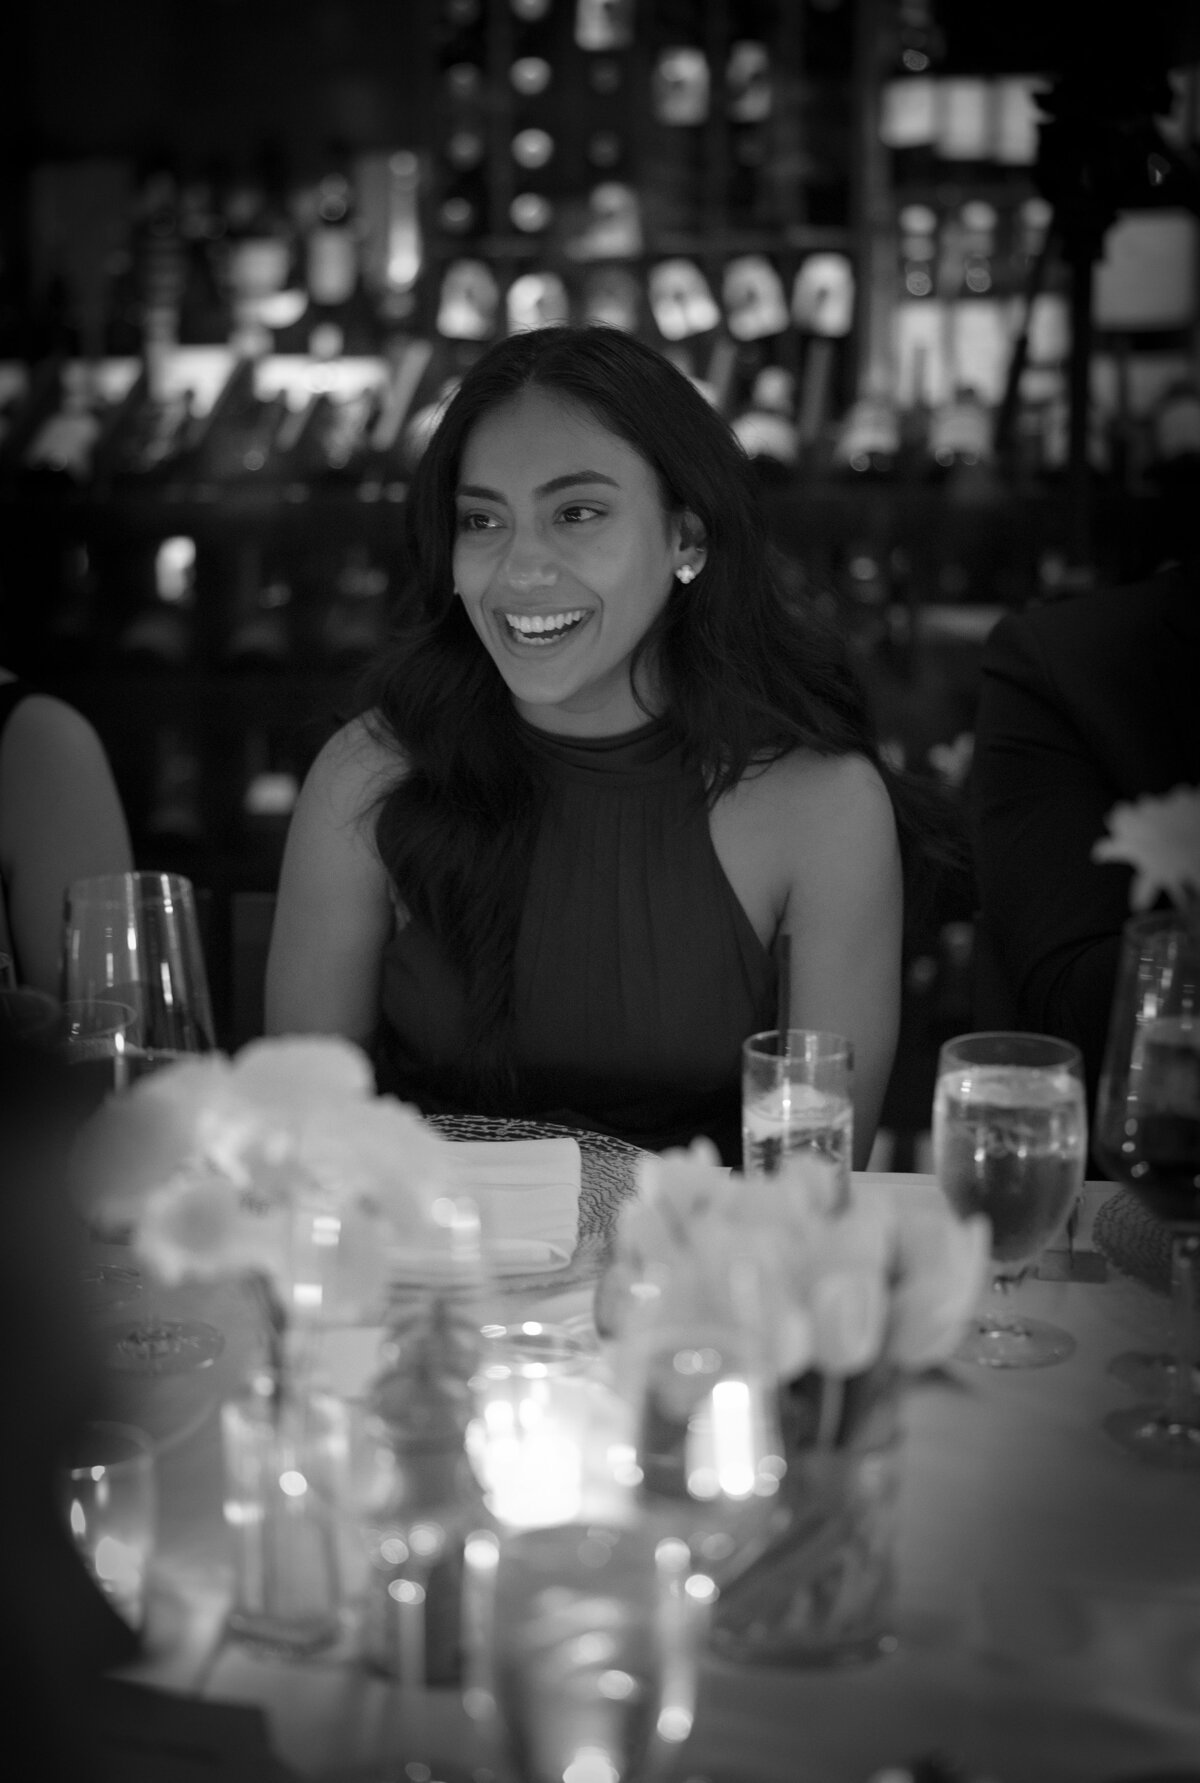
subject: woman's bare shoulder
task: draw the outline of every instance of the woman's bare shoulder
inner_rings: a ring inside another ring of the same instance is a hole
[[[308,803],[322,803],[345,818],[361,818],[406,774],[405,756],[381,722],[371,713],[356,716],[331,735],[316,756],[306,778],[303,796]]]
[[[824,755],[805,749],[797,749],[746,775],[735,790],[736,799],[770,820],[784,820],[798,815],[824,816],[842,823],[848,818],[858,821],[869,815],[892,822],[892,802],[881,773],[866,756],[856,753]]]

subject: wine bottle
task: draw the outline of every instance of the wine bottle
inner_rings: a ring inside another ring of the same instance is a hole
[[[290,581],[282,574],[269,573],[261,547],[255,542],[241,542],[231,550],[226,577],[230,620],[223,656],[228,667],[248,671],[278,671],[288,666],[293,656],[294,597]]]
[[[196,548],[194,539],[184,534],[161,539],[150,556],[151,585],[143,592],[134,591],[136,603],[133,616],[119,634],[114,648],[120,665],[143,669],[180,671],[193,660],[195,645],[196,578]],[[140,575],[149,553],[143,547],[124,556],[124,578],[127,583]]]
[[[310,215],[304,239],[304,276],[309,305],[305,319],[309,352],[321,360],[376,352],[379,342],[376,320],[362,278],[360,227],[355,208],[355,192],[342,151],[332,147],[325,156],[325,169],[310,193]]]

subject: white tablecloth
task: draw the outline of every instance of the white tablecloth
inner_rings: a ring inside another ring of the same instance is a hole
[[[1167,1300],[1110,1270],[1106,1283],[1037,1280],[1021,1288],[1015,1304],[1067,1326],[1078,1342],[1071,1359],[1047,1369],[1002,1371],[957,1367],[915,1384],[908,1393],[900,1554],[899,1646],[894,1655],[834,1674],[706,1663],[697,1723],[677,1775],[717,1783],[866,1783],[873,1773],[937,1749],[997,1783],[1094,1783],[1200,1764],[1200,1476],[1150,1468],[1116,1447],[1102,1429],[1103,1415],[1131,1399],[1108,1365],[1119,1352],[1162,1348],[1168,1337]],[[160,1457],[162,1520],[150,1655],[134,1675],[219,1698],[264,1705],[279,1755],[303,1777],[333,1777],[385,1754],[436,1763],[472,1750],[455,1691],[393,1692],[334,1653],[289,1663],[219,1639],[229,1580],[215,1417],[201,1414],[237,1376],[240,1309],[233,1289],[201,1303],[231,1332],[228,1353],[205,1384],[192,1384],[191,1430],[180,1406],[150,1408],[162,1431],[177,1430]],[[588,1290],[574,1290],[559,1311],[587,1306]],[[923,1178],[885,1178],[899,1194]],[[1091,1212],[1108,1186],[1088,1190]]]

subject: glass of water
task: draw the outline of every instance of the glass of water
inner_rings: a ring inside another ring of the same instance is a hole
[[[942,1191],[959,1215],[985,1214],[991,1223],[995,1309],[980,1315],[958,1352],[958,1358],[994,1367],[1044,1366],[1064,1360],[1076,1347],[1070,1334],[1050,1324],[1002,1310],[1002,1299],[1034,1269],[1044,1248],[1063,1227],[1082,1188],[1088,1143],[1082,1060],[1077,1046],[1052,1036],[1000,1031],[968,1034],[949,1039],[940,1049],[933,1115],[935,1169]]]
[[[648,1783],[670,1771],[693,1723],[699,1658],[712,1582],[691,1572],[686,1542],[657,1535],[645,1522],[572,1522],[544,1528],[477,1530],[466,1542],[467,1680],[463,1698],[470,1716],[490,1729],[523,1783],[561,1783],[565,1777],[588,1783]]]
[[[789,1028],[754,1033],[743,1044],[742,1089],[743,1169],[746,1177],[776,1176],[789,1158],[797,1157],[829,1166],[835,1199],[845,1199],[849,1194],[853,1137],[853,1048],[847,1037],[829,1031]]]

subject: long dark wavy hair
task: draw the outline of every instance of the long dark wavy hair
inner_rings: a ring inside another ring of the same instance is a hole
[[[538,763],[524,742],[513,699],[454,591],[455,499],[462,453],[471,431],[487,413],[533,387],[576,405],[635,449],[653,469],[667,516],[695,515],[706,549],[703,570],[689,586],[676,583],[636,652],[652,668],[658,714],[671,726],[712,803],[750,771],[800,747],[828,757],[856,752],[874,763],[891,791],[909,880],[936,833],[920,793],[881,759],[867,705],[839,631],[804,604],[786,600],[778,585],[751,464],[730,428],[691,381],[656,350],[612,326],[554,326],[515,334],[490,347],[462,378],[419,461],[406,501],[405,538],[410,577],[398,630],[361,688],[361,708],[403,758],[404,768],[377,808],[376,842],[402,902],[463,976],[470,1037],[452,1089],[468,1107],[513,1109],[508,1049],[516,940],[543,795]]]

